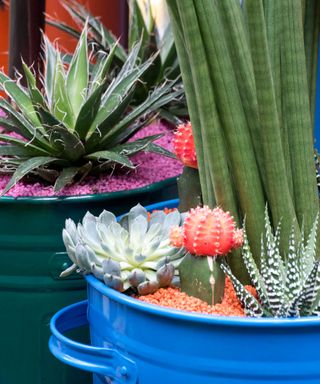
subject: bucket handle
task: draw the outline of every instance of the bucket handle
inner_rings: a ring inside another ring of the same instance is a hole
[[[55,314],[52,318],[50,324],[52,335],[49,341],[49,347],[52,354],[61,361],[67,364],[80,369],[112,378],[114,383],[137,384],[137,371],[136,364],[131,360],[114,349],[110,348],[94,347],[71,340],[62,334],[66,332],[83,326],[88,325],[87,312],[88,302],[86,300],[81,302],[74,304],[64,308]]]

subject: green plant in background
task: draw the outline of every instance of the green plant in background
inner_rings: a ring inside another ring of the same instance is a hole
[[[0,76],[0,86],[11,99],[15,107],[2,97],[0,101],[0,106],[7,114],[8,118],[1,118],[0,123],[9,131],[18,133],[20,137],[4,134],[0,134],[0,141],[6,142],[0,146],[0,168],[2,172],[14,174],[2,193],[3,195],[24,176],[31,173],[54,183],[54,191],[59,191],[67,184],[83,179],[87,174],[103,172],[117,165],[131,169],[135,167],[129,157],[141,151],[147,151],[174,156],[170,153],[152,142],[162,135],[155,135],[128,142],[134,133],[150,122],[150,114],[168,102],[177,98],[181,95],[182,90],[172,91],[174,82],[168,81],[157,87],[132,109],[130,103],[140,79],[154,61],[154,55],[140,65],[138,57],[141,45],[135,45],[120,71],[109,84],[106,84],[107,74],[112,64],[117,47],[116,43],[109,53],[98,61],[93,72],[89,74],[89,56],[87,42],[87,26],[81,34],[74,56],[67,70],[63,64],[60,53],[45,37],[45,72],[42,89],[38,87],[31,69],[24,65],[24,70],[28,85],[27,90],[18,82],[10,79],[1,71]]]
[[[185,253],[184,249],[177,249],[170,245],[169,238],[169,231],[171,227],[181,225],[184,216],[176,210],[167,214],[162,211],[153,212],[149,218],[147,210],[138,204],[131,209],[129,213],[123,216],[119,223],[111,212],[105,211],[97,218],[88,212],[84,217],[82,223],[77,225],[70,219],[66,220],[66,225],[63,231],[63,239],[69,256],[74,264],[60,275],[63,277],[77,270],[84,273],[92,273],[107,285],[119,291],[125,291],[130,288],[141,294],[149,294],[161,287],[168,287],[174,282],[175,270]]]
[[[161,37],[160,35],[152,13],[150,2],[147,8],[147,17],[146,21],[137,0],[128,0],[130,12],[128,35],[128,47],[127,49],[118,43],[115,52],[115,57],[112,63],[110,73],[111,77],[120,71],[137,42],[141,41],[140,49],[137,55],[142,62],[148,62],[152,56],[159,53],[145,72],[141,78],[142,81],[139,87],[137,87],[132,99],[133,104],[141,102],[154,86],[159,86],[167,79],[175,80],[181,75],[170,23]],[[75,21],[79,28],[78,30],[54,18],[47,16],[46,22],[50,25],[54,26],[74,37],[79,38],[81,31],[86,23],[88,23],[89,38],[88,42],[93,48],[97,55],[110,52],[110,51],[117,41],[117,39],[107,27],[102,23],[98,17],[94,17],[86,7],[74,0],[61,0],[61,3]],[[165,105],[160,110],[161,115],[165,118],[175,123],[179,121],[178,117],[188,115],[185,100],[183,97],[180,101],[172,100]],[[177,88],[182,88],[181,79],[175,86]],[[70,56],[66,55],[66,59],[70,60]]]
[[[203,203],[213,207],[217,204],[232,213],[238,225],[246,215],[246,231],[257,267],[260,268],[260,237],[263,230],[265,202],[268,203],[271,221],[275,227],[281,219],[282,231],[280,249],[282,256],[288,251],[286,240],[290,234],[293,221],[295,237],[299,240],[303,234],[302,221],[307,234],[311,230],[313,221],[319,207],[319,202],[315,172],[313,148],[313,122],[315,91],[315,76],[317,64],[317,46],[319,31],[319,2],[312,0],[303,1],[253,0],[232,0],[228,1],[206,0],[167,0],[186,94],[196,147]],[[229,260],[233,273],[243,282],[249,279],[239,257],[231,256]],[[195,278],[189,284],[191,289],[199,280]],[[193,268],[191,261],[189,271]]]
[[[281,233],[280,223],[273,234],[267,210],[265,216],[265,233],[261,240],[261,251],[260,255],[261,267],[259,271],[252,255],[248,239],[245,230],[242,257],[245,265],[258,294],[258,300],[248,292],[232,273],[228,265],[222,261],[221,268],[230,278],[235,288],[237,295],[243,306],[247,315],[257,317],[265,316],[282,317],[290,317],[305,316],[319,313],[320,309],[320,262],[316,258],[316,242],[318,226],[318,215],[315,220],[306,243],[303,238],[297,241],[294,226],[290,235],[287,255],[282,255],[279,246]]]

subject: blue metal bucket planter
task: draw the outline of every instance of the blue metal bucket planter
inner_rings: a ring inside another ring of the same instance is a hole
[[[94,384],[110,383],[147,384],[240,384],[271,383],[280,384],[320,384],[320,355],[318,349],[320,342],[320,319],[315,317],[284,320],[216,317],[182,312],[148,304],[115,291],[107,287],[93,276],[87,276],[88,288],[88,300],[65,308],[56,314],[51,321],[52,336],[50,340],[50,350],[59,359],[69,365],[94,373]],[[64,336],[64,332],[89,324],[91,336],[91,346],[78,343]],[[176,206],[177,201],[172,201],[148,207],[150,209],[159,209]]]
[[[303,318],[291,320],[259,319],[215,317],[181,312],[163,308],[141,302],[111,289],[92,276],[88,276],[88,302],[82,302],[63,309],[54,316],[51,322],[52,335],[50,342],[51,352],[59,359],[68,364],[94,373],[94,384],[110,383],[149,384],[162,384],[166,382],[172,384],[252,384],[256,383],[289,384],[320,384],[320,355],[318,349],[320,341],[320,318]],[[89,323],[90,327],[92,346],[82,345],[63,336],[63,332]]]

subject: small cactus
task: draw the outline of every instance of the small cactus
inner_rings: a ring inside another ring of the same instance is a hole
[[[243,239],[242,230],[237,229],[233,218],[229,212],[225,212],[220,208],[211,209],[207,206],[192,208],[186,216],[184,223],[182,227],[172,227],[170,235],[170,241],[173,246],[179,247],[183,246],[189,254],[184,259],[179,267],[182,290],[191,295],[199,298],[211,304],[216,304],[222,300],[225,280],[224,275],[216,262],[216,257],[225,255],[233,249],[241,246]],[[197,279],[189,278],[194,273]]]
[[[174,141],[173,139],[174,150],[177,157],[185,165],[192,168],[198,168],[196,153],[191,123],[187,122],[188,123],[178,125],[177,129],[174,134]]]
[[[63,277],[75,271],[93,274],[111,288],[120,291],[125,291],[130,288],[140,294],[149,294],[161,287],[166,287],[176,283],[176,268],[185,254],[185,250],[173,247],[169,241],[169,232],[171,227],[181,225],[184,216],[175,210],[166,214],[162,211],[155,211],[150,216],[144,207],[137,205],[118,222],[112,213],[107,211],[102,212],[100,216],[96,217],[89,213],[85,215],[82,222],[77,225],[70,219],[66,220],[66,225],[63,231],[63,240],[70,258],[74,264],[60,275]]]
[[[207,206],[191,209],[187,215],[182,230],[179,228],[172,228],[170,237],[171,244],[179,247],[181,243],[189,253],[198,256],[218,256],[225,255],[234,248],[241,246],[243,241],[242,230],[236,229],[234,220],[229,212],[225,212],[220,208],[211,209]]]

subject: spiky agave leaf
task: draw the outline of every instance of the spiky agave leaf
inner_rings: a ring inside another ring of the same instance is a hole
[[[318,213],[314,221],[306,245],[303,236],[297,242],[294,224],[292,228],[289,239],[288,253],[285,257],[281,257],[279,250],[280,225],[273,234],[270,222],[267,209],[265,215],[265,234],[262,238],[261,245],[261,269],[259,271],[251,254],[246,233],[244,229],[244,243],[242,255],[253,285],[256,289],[259,296],[259,302],[263,312],[263,316],[286,317],[293,317],[319,314],[320,310],[320,262],[315,257],[317,239]],[[239,282],[232,274],[230,268],[224,264],[221,267],[225,273],[229,276],[233,283],[238,297],[243,304],[247,313],[251,316],[261,316],[261,314],[255,314],[252,308],[252,301],[247,298],[247,294]]]
[[[68,67],[63,64],[60,52],[44,36],[45,68],[42,89],[38,87],[31,68],[23,65],[27,81],[27,89],[0,71],[0,85],[16,106],[14,109],[6,99],[0,99],[0,106],[9,116],[2,121],[6,129],[18,133],[19,137],[1,134],[0,141],[5,143],[0,145],[0,169],[9,171],[14,174],[2,194],[4,194],[23,177],[29,173],[35,174],[46,179],[55,181],[54,190],[58,191],[68,184],[81,179],[89,173],[103,172],[117,165],[131,169],[135,166],[128,157],[141,151],[155,152],[167,156],[173,155],[152,142],[161,136],[155,135],[127,143],[129,138],[150,121],[148,117],[161,106],[181,95],[181,91],[172,91],[175,82],[167,82],[154,90],[138,105],[133,110],[130,104],[135,88],[143,75],[153,63],[154,56],[140,64],[138,55],[140,44],[136,45],[128,55],[121,70],[111,83],[107,83],[107,74],[112,66],[116,51],[116,45],[111,48],[109,54],[102,57],[95,72],[89,74],[89,54],[87,46],[88,31],[85,25],[80,38],[75,53]]]
[[[128,214],[124,215],[118,223],[112,212],[104,211],[98,218],[87,212],[81,223],[76,226],[72,220],[68,219],[63,233],[63,239],[69,256],[80,272],[92,273],[99,279],[104,281],[108,286],[121,291],[131,288],[136,290],[140,294],[150,293],[160,287],[170,286],[176,275],[175,271],[185,254],[185,250],[176,248],[170,245],[169,238],[170,227],[182,224],[183,216],[176,210],[167,214],[163,212],[155,212],[149,217],[145,208],[138,204],[130,210]],[[65,276],[70,272],[74,271],[75,267],[63,272],[61,276]]]

